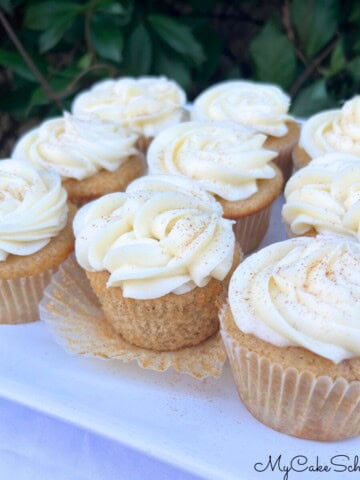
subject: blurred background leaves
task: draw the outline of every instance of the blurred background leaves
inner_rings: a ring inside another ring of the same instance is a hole
[[[166,75],[175,79],[185,88],[190,100],[212,83],[232,78],[243,78],[275,83],[289,92],[293,99],[292,113],[301,116],[307,116],[319,110],[337,106],[360,90],[360,2],[356,0],[222,0],[146,1],[134,0],[0,0],[0,151],[6,154],[14,137],[31,123],[68,109],[75,94],[100,79],[128,75]]]

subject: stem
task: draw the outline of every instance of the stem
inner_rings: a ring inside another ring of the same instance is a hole
[[[284,0],[282,12],[282,23],[284,27],[286,33],[289,40],[292,44],[294,48],[296,54],[305,66],[307,66],[308,62],[306,57],[303,53],[299,46],[297,45],[295,33],[292,25],[290,13],[289,0]]]
[[[0,21],[8,35],[26,64],[40,84],[46,96],[61,110],[63,109],[62,103],[45,78],[41,73],[23,46],[21,42],[14,31],[1,10],[0,11]]]
[[[305,82],[319,66],[332,51],[334,48],[338,40],[337,34],[328,45],[319,53],[305,69],[292,86],[290,90],[290,96],[294,96]]]

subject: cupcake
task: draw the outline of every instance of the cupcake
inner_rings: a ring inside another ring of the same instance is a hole
[[[89,90],[79,94],[73,102],[72,110],[75,115],[93,113],[102,120],[111,121],[133,133],[139,135],[138,147],[145,153],[153,137],[168,126],[181,122],[185,116],[186,95],[182,88],[175,82],[164,77],[142,77],[138,78],[124,77],[116,80],[108,80],[97,83]]]
[[[273,85],[241,81],[227,81],[218,84],[206,90],[195,100],[191,115],[193,120],[206,120],[219,121],[230,120],[252,128],[267,136],[265,148],[276,151],[278,155],[274,161],[282,171],[285,179],[289,178],[292,168],[291,153],[298,140],[299,132],[299,127],[294,118],[289,115],[290,98],[278,87]]]
[[[344,154],[327,154],[314,160],[293,175],[286,185],[284,193],[286,201],[283,207],[282,214],[289,236],[297,236],[301,235],[314,236],[318,234],[332,234],[343,235],[360,241],[360,163],[357,157]]]
[[[67,257],[74,247],[74,241],[72,231],[72,222],[76,207],[67,204],[67,193],[61,185],[61,178],[54,172],[35,169],[32,165],[12,160],[0,160],[0,322],[9,324],[30,322],[38,319],[38,305],[44,289],[50,280],[52,274]]]
[[[123,191],[131,181],[145,173],[145,162],[142,154],[136,149],[135,145],[138,138],[137,134],[127,132],[122,128],[110,122],[102,121],[93,115],[83,116],[74,116],[66,113],[61,117],[55,118],[44,122],[38,127],[25,134],[17,143],[12,154],[12,158],[31,163],[37,168],[53,170],[61,176],[70,201],[78,205],[115,191]]]
[[[222,334],[239,394],[247,409],[262,423],[281,432],[298,437],[324,441],[337,440],[358,435],[360,431],[360,281],[357,275],[360,268],[360,243],[342,238],[319,236],[315,238],[301,237],[274,244],[247,258],[236,270],[231,279],[229,289],[229,303],[224,307],[221,317]]]
[[[234,262],[240,260],[235,253],[235,241],[231,221],[222,218],[222,209],[215,199],[198,187],[196,183],[182,177],[170,176],[148,176],[137,180],[130,184],[125,193],[109,194],[83,207],[75,217],[74,223],[76,260],[86,272],[92,288],[99,300],[107,320],[118,334],[132,345],[154,351],[172,351],[200,344],[217,333],[219,328],[217,304],[225,299],[227,278]]]
[[[309,118],[302,127],[299,142],[293,153],[293,158],[294,168],[297,169],[304,167],[313,159],[328,153],[342,153],[356,156],[360,158],[360,94],[349,100],[343,105],[342,109],[337,109],[321,112]]]
[[[260,243],[266,232],[269,222],[271,205],[281,192],[283,183],[281,171],[270,161],[276,156],[276,152],[265,149],[266,136],[234,122],[218,122],[201,121],[197,122],[186,122],[167,128],[155,138],[148,151],[149,174],[173,174],[186,176],[197,181],[200,186],[216,197],[223,207],[225,217],[236,221],[234,227],[236,236],[244,253],[254,250]]]

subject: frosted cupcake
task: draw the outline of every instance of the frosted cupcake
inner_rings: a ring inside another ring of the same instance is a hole
[[[81,93],[75,98],[72,108],[74,114],[95,114],[102,120],[110,121],[140,136],[138,144],[141,150],[145,152],[153,137],[165,128],[169,126],[180,122],[184,119],[185,113],[186,94],[176,82],[164,77],[142,77],[138,78],[125,77],[115,80],[108,80],[97,83],[90,89]]]
[[[38,127],[25,134],[17,143],[12,154],[12,158],[30,163],[39,168],[53,170],[61,176],[70,201],[79,205],[108,193],[116,191],[123,191],[130,182],[145,173],[145,162],[142,154],[138,152],[135,145],[138,138],[138,134],[130,133],[110,122],[102,121],[93,116],[74,116],[66,113],[61,117],[55,118],[44,122]]]
[[[316,440],[337,440],[358,435],[360,431],[360,288],[360,243],[340,238],[319,236],[315,238],[302,237],[274,244],[250,256],[237,268],[230,281],[229,303],[221,314],[222,334],[239,394],[247,409],[261,422],[278,431],[298,437]]]
[[[234,227],[237,238],[245,254],[258,246],[265,234],[269,223],[271,205],[281,192],[283,183],[281,171],[271,162],[277,153],[263,147],[267,137],[234,122],[200,122],[185,122],[169,128],[158,135],[151,144],[148,153],[149,174],[173,174],[186,176],[198,182],[200,186],[216,197],[223,207],[225,217],[236,221]]]
[[[294,169],[302,168],[315,158],[330,153],[342,153],[356,156],[360,158],[360,96],[358,95],[347,101],[341,109],[337,109],[321,112],[309,118],[305,123],[302,128],[298,146],[294,149],[293,157]]]
[[[230,120],[252,128],[267,136],[265,148],[276,151],[278,155],[274,161],[282,171],[285,179],[289,178],[292,169],[291,154],[294,147],[298,141],[299,133],[299,127],[292,116],[288,114],[291,99],[278,87],[273,85],[241,81],[227,81],[218,84],[206,90],[195,100],[191,115],[193,120],[206,120],[219,121]]]
[[[61,185],[61,179],[56,173],[43,170],[36,170],[33,166],[12,160],[0,160],[0,323],[25,323],[38,319],[38,305],[45,287],[50,280],[52,274],[74,248],[74,242],[71,225],[76,208],[67,204],[66,192]]]
[[[289,236],[296,236],[301,235],[314,236],[318,234],[331,234],[344,235],[351,238],[360,240],[360,165],[359,158],[344,154],[328,154],[317,158],[293,175],[287,184],[284,192],[286,201],[283,207],[282,213]]]
[[[196,183],[184,178],[172,176],[148,176],[137,180],[130,184],[125,193],[109,194],[83,207],[75,217],[74,228],[76,239],[76,259],[85,271],[92,287],[100,302],[106,318],[123,338],[133,345],[155,351],[172,351],[200,344],[218,331],[217,305],[224,299],[226,280],[234,262],[239,261],[238,255],[234,257],[235,241],[231,221],[222,218],[222,207],[210,195],[200,189]]]

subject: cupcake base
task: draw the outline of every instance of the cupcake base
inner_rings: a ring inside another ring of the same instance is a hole
[[[223,208],[225,218],[235,220],[234,231],[243,253],[247,254],[256,249],[259,245],[267,232],[269,224],[272,205],[281,193],[283,184],[283,178],[281,170],[275,165],[273,166],[277,174],[272,178],[258,181],[258,191],[253,195],[245,200],[235,201],[228,201],[221,198],[217,197]]]
[[[299,139],[300,131],[300,127],[298,123],[294,122],[289,122],[287,125],[288,129],[288,133],[283,137],[277,137],[269,136],[263,147],[278,152],[278,155],[273,161],[280,169],[282,171],[285,183],[289,179],[292,173],[293,166],[292,161],[292,153]]]
[[[135,360],[141,367],[161,372],[171,367],[181,373],[185,373],[197,378],[212,376],[216,377],[220,375],[226,358],[224,347],[219,332],[197,346],[185,348],[172,352],[157,352],[134,346],[124,340],[106,320],[96,297],[92,290],[84,272],[77,264],[72,255],[59,269],[46,289],[40,307],[40,317],[48,326],[54,335],[56,340],[67,350],[75,354],[106,359],[115,359],[127,362]]]
[[[113,172],[103,170],[92,176],[83,180],[68,179],[63,182],[63,186],[67,191],[69,200],[79,207],[86,203],[109,193],[124,191],[130,182],[145,174],[146,170],[146,164],[143,154],[137,156],[132,156],[116,170]]]
[[[297,171],[302,168],[308,165],[311,161],[312,160],[305,150],[304,150],[298,145],[293,149],[292,156],[292,160],[294,171]]]
[[[68,220],[67,224],[61,232],[49,242],[46,246],[36,253],[24,257],[11,255],[5,261],[0,263],[0,324],[12,324],[27,323],[35,321],[39,319],[39,303],[43,295],[44,288],[48,285],[52,275],[73,250],[74,246],[74,240],[72,230],[72,223],[76,210],[74,206],[69,204]]]
[[[329,361],[309,352],[309,358],[304,350],[300,348],[281,349],[265,343],[251,335],[243,334],[237,327],[232,317],[229,306],[225,305],[220,316],[222,335],[239,395],[249,412],[262,423],[277,431],[300,438],[324,441],[333,441],[355,436],[360,433],[360,381],[345,378],[349,363],[334,367],[338,375],[325,375]],[[287,355],[292,355],[291,359],[298,368],[292,367],[284,360]],[[275,351],[278,355],[278,361],[272,357]]]

